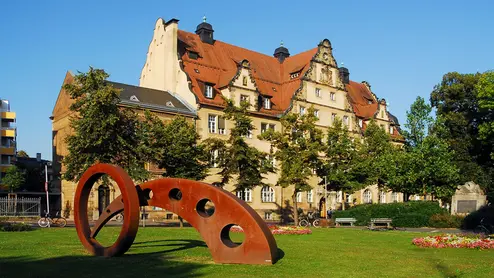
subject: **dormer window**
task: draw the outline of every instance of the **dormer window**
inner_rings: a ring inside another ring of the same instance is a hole
[[[206,98],[208,98],[212,99],[213,97],[213,87],[210,85],[206,84],[205,87],[205,94]]]
[[[269,110],[270,108],[271,110],[271,102],[269,98],[264,98],[264,108]]]
[[[368,104],[372,104],[373,103],[372,100],[368,100]]]
[[[290,79],[294,79],[299,77],[300,73],[301,72],[295,72],[290,74]]]
[[[358,123],[360,128],[364,127],[363,126],[363,120],[362,119],[358,119]]]
[[[389,132],[390,134],[394,134],[394,127],[392,126],[389,127]]]
[[[134,95],[133,94],[130,98],[131,101],[134,101],[139,102],[139,99]]]
[[[171,101],[167,101],[169,102],[166,102],[166,106],[169,107],[175,107]]]
[[[188,51],[188,55],[190,59],[192,59],[197,60],[198,58],[198,53],[196,53],[198,52]]]

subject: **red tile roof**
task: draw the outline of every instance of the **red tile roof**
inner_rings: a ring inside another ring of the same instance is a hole
[[[287,58],[280,64],[277,58],[256,52],[216,40],[213,45],[201,41],[198,35],[178,29],[178,36],[179,44],[187,50],[198,53],[198,59],[190,59],[186,51],[181,51],[184,70],[190,78],[192,83],[192,89],[201,104],[207,104],[217,106],[223,106],[223,101],[220,95],[220,89],[228,86],[237,73],[238,68],[242,61],[247,60],[250,66],[250,72],[258,90],[262,95],[271,97],[272,109],[268,110],[261,108],[259,112],[264,114],[279,115],[286,111],[290,106],[293,95],[301,87],[302,78],[308,70],[311,61],[317,52],[317,47]],[[377,111],[378,105],[370,90],[364,84],[351,81],[346,86],[350,101],[357,116],[365,119],[372,118]],[[216,93],[213,99],[209,99],[204,96],[204,83],[213,84]],[[300,72],[298,77],[291,79],[290,73]]]

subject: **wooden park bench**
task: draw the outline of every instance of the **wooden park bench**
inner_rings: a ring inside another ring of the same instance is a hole
[[[354,218],[336,218],[335,220],[336,226],[340,226],[340,224],[346,223],[348,224],[349,222],[350,226],[354,226],[354,224],[357,220]]]
[[[386,224],[387,228],[391,228],[392,219],[388,218],[372,218],[371,221],[370,229],[374,229],[377,223],[378,224]]]

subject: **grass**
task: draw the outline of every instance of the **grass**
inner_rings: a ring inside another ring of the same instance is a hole
[[[215,265],[207,249],[198,232],[191,228],[170,228],[148,227],[139,229],[138,235],[131,249],[123,257],[105,258],[91,256],[84,250],[77,237],[74,228],[63,228],[39,229],[29,232],[0,232],[0,277],[160,277],[164,276],[187,277],[207,276],[222,277],[494,277],[494,251],[489,250],[449,249],[423,249],[411,245],[412,238],[426,234],[396,231],[376,232],[351,229],[314,229],[312,235],[288,235],[276,236],[278,246],[285,255],[274,265],[269,266],[243,265]],[[119,227],[105,227],[97,238],[102,242],[111,242],[119,232]]]

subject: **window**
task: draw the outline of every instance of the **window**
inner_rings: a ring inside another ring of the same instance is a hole
[[[379,203],[386,203],[386,192],[384,191],[380,191],[379,194]]]
[[[214,168],[218,167],[218,161],[219,151],[217,150],[214,150],[210,151],[210,166]]]
[[[198,58],[198,53],[196,52],[189,51],[188,54],[189,58],[192,59],[197,60]]]
[[[372,203],[372,194],[370,190],[368,189],[366,189],[363,194],[364,203]]]
[[[312,189],[308,191],[307,192],[307,201],[308,203],[312,203],[313,201],[313,191]]]
[[[346,202],[350,204],[353,203],[353,196],[350,194],[346,193],[345,195],[346,199],[345,197]]]
[[[299,203],[303,202],[302,201],[302,193],[301,192],[297,192],[296,198],[296,202]]]
[[[250,104],[250,97],[247,95],[240,95],[240,102],[249,102]]]
[[[248,130],[248,133],[245,135],[241,135],[247,138],[252,138],[253,136],[252,130]]]
[[[243,86],[247,86],[247,76],[243,76],[242,82]]]
[[[345,126],[349,126],[349,117],[348,116],[344,116],[343,118],[343,122]]]
[[[381,124],[380,126],[385,132],[386,128],[385,130],[385,125]]]
[[[373,103],[372,100],[368,100],[368,104],[372,104]]]
[[[336,96],[334,92],[331,92],[330,94],[330,98],[333,102],[334,101],[336,100]]]
[[[273,220],[273,216],[272,212],[265,212],[264,216],[265,220]]]
[[[314,110],[314,116],[318,118],[319,118],[319,110]]]
[[[384,111],[381,110],[381,118],[384,118]]]
[[[332,113],[331,118],[331,122],[334,123],[336,118],[336,114],[334,113]]]
[[[290,75],[290,79],[293,79],[299,77],[300,73],[301,72],[294,72],[296,73],[291,73]]]
[[[270,129],[274,131],[275,129],[275,124],[261,123],[261,134],[265,132],[269,129]]]
[[[226,134],[225,121],[225,119],[224,118],[217,115],[209,114],[208,117],[208,127],[209,133],[218,133],[224,135]]]
[[[205,85],[205,96],[208,98],[213,98],[213,87],[210,85]]]
[[[237,191],[236,194],[238,198],[247,202],[252,202],[252,190],[250,189],[246,189],[242,191]]]
[[[269,98],[264,98],[264,108],[267,109],[271,109],[271,102]]]
[[[394,127],[392,126],[389,127],[389,132],[390,134],[394,134]]]
[[[338,191],[336,195],[336,198],[338,203],[342,203],[343,200],[342,191]]]
[[[275,202],[275,192],[273,188],[269,186],[264,186],[261,191],[261,198],[262,202]]]
[[[222,117],[218,117],[218,133],[224,135],[226,134],[225,121],[226,120]]]
[[[299,110],[300,115],[304,115],[306,111],[305,107],[301,106],[300,105]]]
[[[358,119],[358,123],[360,128],[364,127],[363,126],[363,120],[362,119]]]
[[[321,92],[319,88],[317,88],[316,87],[315,92],[316,97],[317,97],[321,98]]]
[[[398,193],[394,192],[391,194],[391,202],[398,202]]]
[[[208,117],[208,127],[209,133],[217,133],[217,120],[218,116],[216,115],[211,115],[211,113]]]

